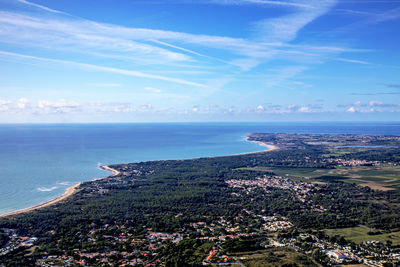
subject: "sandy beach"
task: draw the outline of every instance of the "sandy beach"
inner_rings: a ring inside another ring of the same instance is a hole
[[[0,218],[2,218],[14,215],[25,213],[52,205],[64,200],[76,193],[78,191],[78,187],[82,184],[77,182],[74,186],[67,188],[66,192],[62,195],[58,197],[44,203],[31,207],[24,209],[19,210],[3,214],[0,214]]]
[[[7,213],[1,214],[0,213],[0,218],[8,217],[9,216],[16,215],[29,212],[55,204],[66,199],[74,194],[78,191],[78,187],[82,184],[81,183],[77,183],[71,187],[67,188],[65,193],[62,195],[49,201],[43,203],[38,205],[23,209]],[[100,167],[105,170],[110,171],[114,174],[111,176],[114,176],[120,174],[120,172],[106,165],[104,165]],[[99,179],[103,179],[107,177],[100,177],[102,178],[97,178]]]
[[[99,167],[105,170],[110,171],[113,173],[113,176],[119,175],[121,173],[115,169],[112,168],[107,165],[103,165]]]
[[[57,203],[66,199],[74,194],[78,191],[78,187],[82,184],[77,182],[74,186],[67,188],[66,192],[62,195],[58,197],[44,203],[31,207],[11,212],[3,214],[0,214],[0,218],[2,218],[14,215],[25,213],[49,206]],[[251,142],[256,142],[263,146],[268,147],[268,149],[263,151],[257,152],[251,152],[247,153],[237,154],[235,155],[244,155],[249,154],[260,153],[268,151],[272,151],[280,148],[275,145],[269,144],[263,142],[257,141],[253,141]],[[99,167],[103,169],[104,170],[110,171],[114,174],[111,176],[115,176],[120,174],[119,170],[114,169],[107,165],[103,165]],[[102,178],[93,179],[95,180],[104,179],[108,177],[100,177]],[[248,140],[246,139],[246,141],[250,141]]]
[[[262,146],[268,147],[268,150],[265,151],[269,151],[278,150],[279,148],[278,146],[262,142],[258,141],[253,141],[251,142],[256,142]]]
[[[259,141],[249,140],[249,137],[246,137],[245,141],[251,142],[255,142],[262,146],[267,147],[268,147],[268,149],[263,151],[258,152],[254,152],[244,153],[240,155],[246,154],[249,154],[265,152],[270,151],[278,150],[279,148],[278,146]]]

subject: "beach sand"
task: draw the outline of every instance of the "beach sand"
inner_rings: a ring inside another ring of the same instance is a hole
[[[262,146],[268,147],[268,150],[260,151],[263,152],[277,150],[279,149],[279,147],[275,145],[266,143],[261,141],[249,140],[249,137],[246,137],[245,141],[251,142],[255,142]],[[246,154],[259,153],[261,152],[251,152],[249,153],[244,153]]]
[[[268,147],[269,149],[265,151],[269,151],[278,150],[279,148],[278,146],[262,142],[258,141],[252,141],[255,142],[259,143],[262,147],[263,146]]]
[[[103,165],[99,167],[102,168],[104,170],[110,171],[113,172],[113,176],[119,175],[120,173],[120,172],[112,168],[107,165]]]
[[[31,207],[11,212],[3,214],[0,214],[0,218],[8,217],[9,216],[16,215],[29,212],[55,204],[66,199],[74,194],[78,191],[78,187],[82,184],[78,183],[73,186],[68,188],[67,188],[66,192],[62,195],[56,198],[44,203]],[[276,150],[280,148],[277,146],[258,141],[252,141],[258,143],[263,146],[268,147],[268,150],[266,150],[258,152],[254,152],[238,154],[236,155],[241,155],[259,153]],[[105,170],[110,171],[114,174],[111,176],[115,176],[120,174],[120,172],[115,169],[112,168],[107,165],[103,165],[99,167]],[[107,178],[108,177],[104,177],[95,179],[93,180],[98,180]],[[250,141],[248,140],[246,139],[246,141]]]
[[[55,204],[66,199],[74,194],[78,191],[78,187],[82,184],[77,182],[74,186],[67,188],[66,192],[62,195],[58,197],[44,203],[31,207],[11,212],[3,214],[0,214],[0,218],[8,217],[9,216],[16,215],[33,211],[42,208],[50,206]]]
[[[67,188],[66,192],[62,195],[58,197],[44,203],[38,205],[23,209],[7,213],[1,214],[0,213],[0,218],[8,217],[9,216],[21,214],[29,212],[55,204],[66,199],[74,194],[78,191],[78,187],[82,184],[77,182],[74,186]],[[111,176],[115,176],[120,174],[120,172],[106,165],[104,165],[99,167],[105,170],[110,171],[114,174]],[[103,179],[107,177],[104,177],[100,178],[94,180]]]
[[[235,155],[243,155],[254,154],[266,152],[271,151],[278,150],[279,148],[278,146],[259,141],[250,140],[248,139],[250,138],[246,137],[245,141],[251,142],[255,142],[262,146],[267,147],[268,147],[268,149],[263,151],[257,152],[252,152],[237,154]]]

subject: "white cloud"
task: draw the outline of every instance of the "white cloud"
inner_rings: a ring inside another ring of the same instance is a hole
[[[347,13],[351,15],[370,16],[374,14],[374,13],[363,11],[358,10],[344,9],[336,9],[336,11],[341,11],[339,12]]]
[[[30,100],[29,100],[25,98],[21,98],[17,101],[16,105],[17,109],[21,109],[21,110],[25,109],[29,107],[31,103]]]
[[[87,69],[103,71],[111,73],[115,73],[129,76],[146,78],[151,79],[162,80],[176,83],[198,87],[208,87],[201,84],[188,81],[181,79],[166,77],[167,76],[154,75],[141,72],[116,68],[102,66],[77,62],[65,60],[53,59],[48,58],[38,57],[14,53],[4,51],[0,51],[0,55],[9,56],[9,57],[18,58],[29,59],[27,60],[43,61],[53,63],[68,65],[72,65]]]
[[[307,107],[303,106],[299,108],[298,111],[298,112],[303,113],[310,113],[311,111],[309,107]]]
[[[306,105],[302,105],[292,104],[287,106],[286,108],[281,106],[282,105],[276,105],[271,104],[267,105],[259,105],[255,108],[249,108],[242,111],[242,112],[247,113],[271,114],[286,114],[307,113],[323,113],[327,111],[321,109],[323,108],[319,106]]]
[[[112,109],[113,112],[120,113],[129,113],[137,111],[135,108],[125,106],[121,106],[119,107],[115,107],[113,111]]]
[[[45,100],[42,100],[38,101],[38,107],[41,108],[75,108],[80,106],[81,105],[76,102],[63,100],[53,102],[51,101]]]
[[[256,108],[257,111],[264,111],[265,110],[264,106],[260,105],[259,104]]]
[[[172,48],[183,51],[194,55],[211,59],[213,59],[223,62],[225,62],[217,58],[208,56],[194,51],[189,49],[185,48],[175,45],[165,42],[157,40],[151,39],[152,40],[148,40],[155,43]]]
[[[152,109],[152,105],[150,104],[142,104],[141,106],[140,104],[140,109],[143,111],[147,111]]]
[[[368,61],[356,60],[352,59],[340,58],[336,58],[336,60],[344,62],[353,63],[365,65],[369,65],[372,63],[366,62]]]
[[[352,104],[348,104],[336,105],[339,107],[347,107],[346,112],[353,113],[357,112],[364,113],[384,112],[388,112],[390,107],[391,108],[397,107],[400,105],[391,103],[385,103],[382,101],[369,101],[368,104],[365,104],[360,101],[357,101]]]
[[[24,0],[17,0],[18,2],[31,6],[47,11],[52,13],[65,14],[66,14],[66,13],[53,9],[34,3]]]
[[[114,102],[110,101],[112,102],[90,102],[86,105],[91,106],[99,107],[110,106],[122,106],[131,105],[131,103],[129,102]]]
[[[347,48],[337,47],[318,47],[303,45],[291,45],[285,42],[293,39],[299,30],[316,18],[326,13],[335,2],[334,0],[286,1],[240,0],[242,1],[214,1],[214,3],[225,4],[242,4],[249,3],[263,5],[295,6],[294,12],[287,16],[269,19],[258,22],[257,40],[273,40],[273,42],[260,42],[250,39],[221,36],[199,35],[187,33],[141,28],[131,28],[108,24],[94,22],[74,17],[67,17],[53,18],[19,14],[12,12],[0,12],[0,22],[3,26],[0,36],[1,42],[15,43],[38,46],[48,49],[58,49],[128,60],[148,62],[167,65],[175,61],[193,62],[190,55],[213,60],[227,64],[233,64],[246,71],[261,63],[278,56],[290,54],[291,56],[309,54],[303,50],[313,50],[315,57],[319,57],[318,53],[333,53],[347,51]],[[192,44],[221,50],[225,53],[232,53],[240,58],[233,58],[228,62],[182,47],[183,44]]]
[[[147,39],[141,38],[132,38],[124,35],[125,30],[118,34],[120,27],[112,25],[105,25],[93,22],[75,18],[53,18],[24,15],[12,12],[0,11],[0,22],[3,26],[0,32],[1,41],[8,43],[28,44],[54,50],[65,50],[79,52],[102,54],[109,57],[122,56],[131,60],[135,58],[158,60],[158,62],[183,61],[191,60],[189,56],[145,43]]]
[[[68,65],[85,69],[170,82],[202,88],[210,89],[210,95],[232,80],[236,79],[237,70],[246,72],[275,59],[284,58],[292,62],[296,62],[296,66],[289,66],[286,61],[283,67],[268,70],[268,74],[258,75],[268,80],[265,84],[267,88],[297,85],[307,86],[291,79],[309,68],[300,61],[295,61],[300,58],[340,60],[346,62],[362,64],[370,64],[365,61],[338,57],[338,54],[349,51],[356,52],[365,52],[365,50],[331,46],[298,45],[291,43],[302,29],[327,12],[335,5],[336,0],[291,0],[283,1],[261,0],[198,0],[203,2],[232,5],[266,5],[284,8],[285,16],[269,18],[256,22],[256,30],[254,38],[236,38],[225,36],[217,36],[141,28],[132,28],[90,21],[70,16],[57,16],[57,12],[24,0],[17,1],[54,13],[50,16],[39,16],[32,14],[0,11],[0,23],[2,27],[0,34],[0,43],[32,45],[53,51],[57,49],[127,60],[132,66],[139,61],[159,65],[168,66],[172,63],[190,66],[203,67],[212,73],[205,80],[186,81],[187,76],[175,76],[179,70],[171,68],[166,69],[158,68],[150,73],[144,72],[65,60],[53,59],[0,51],[0,56],[46,62],[53,64]],[[270,107],[266,105],[253,105],[250,112],[269,113],[306,113],[313,112],[313,107],[297,105],[286,107]],[[112,109],[117,112],[129,112],[151,110],[152,106],[148,104],[132,108],[131,104],[125,105],[98,103],[97,107],[102,108],[106,112]],[[208,59],[236,66],[235,72],[225,74],[233,68],[224,66],[224,78],[220,76],[219,69],[208,68],[218,64],[198,64],[200,60]],[[206,55],[203,51],[212,51],[217,49],[226,61]],[[157,97],[163,96],[160,89],[148,86],[142,89],[152,93]],[[37,108],[44,109],[57,110],[57,108],[44,101],[37,104]],[[117,87],[121,84],[105,83],[92,84],[99,87]],[[30,103],[15,103],[25,110]],[[192,71],[191,75],[202,75],[193,73],[193,68],[180,68],[186,71]],[[232,112],[238,110],[233,108],[227,109],[219,108],[224,111]],[[166,74],[169,70],[171,77],[153,74],[158,73]],[[58,107],[59,110],[74,109],[73,107]],[[201,111],[214,110],[210,107],[204,107]],[[192,112],[200,111],[199,107],[194,106]],[[213,81],[225,80],[214,86]],[[186,77],[180,79],[174,77]]]
[[[6,100],[0,100],[0,105],[7,105],[13,102]]]
[[[346,112],[353,113],[355,113],[357,110],[353,107],[351,107],[347,109]]]
[[[192,107],[192,112],[194,113],[198,113],[200,109],[200,107],[199,106],[196,106]]]
[[[123,113],[134,112],[138,110],[134,108],[133,109],[131,101],[130,102],[109,101],[111,102],[92,102],[81,104],[82,109],[86,109],[84,110],[87,111],[97,113]]]
[[[314,112],[309,108],[311,107],[305,106],[301,106],[292,104],[288,106],[287,111],[290,113],[309,113]],[[283,112],[285,112],[284,110]]]
[[[256,23],[257,34],[260,39],[271,42],[287,42],[292,40],[296,37],[298,32],[305,26],[331,9],[335,4],[337,0],[310,0],[306,2],[313,8],[304,8],[286,16],[269,19],[262,20]],[[300,3],[303,1],[297,1]]]
[[[1,100],[0,98],[0,112],[5,112],[10,110],[10,105],[11,107],[12,102],[7,100]]]
[[[384,105],[384,102],[380,101],[370,101],[369,104],[371,106],[380,106]]]
[[[78,109],[81,105],[78,103],[74,101],[61,100],[57,101],[39,100],[36,107],[35,111],[38,113],[50,114],[53,113],[61,113],[70,112]]]

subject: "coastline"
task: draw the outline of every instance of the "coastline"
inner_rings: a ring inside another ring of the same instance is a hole
[[[236,154],[231,155],[229,156],[234,156],[247,155],[263,153],[272,151],[280,149],[279,148],[279,147],[275,145],[269,144],[263,142],[257,141],[255,141],[245,140],[251,142],[255,142],[259,144],[261,146],[267,147],[268,149],[256,152],[248,152]],[[218,156],[221,157],[225,157],[223,156]]]
[[[82,183],[83,182],[79,182],[70,187],[66,189],[65,193],[60,196],[40,204],[30,207],[2,214],[0,214],[0,219],[3,218],[15,215],[17,215],[30,212],[39,209],[53,205],[64,200],[78,192],[78,188]],[[100,168],[107,171],[111,171],[113,174],[110,176],[115,176],[120,174],[120,172],[112,168],[107,165],[101,165]],[[106,178],[108,177],[100,177],[102,178],[97,178],[93,180],[93,181]]]
[[[78,192],[78,187],[83,183],[79,182],[68,188],[66,190],[64,194],[60,196],[46,202],[30,207],[23,209],[10,212],[2,214],[0,214],[0,219],[3,218],[11,216],[25,213],[33,211],[42,208],[50,206],[67,199],[68,198]]]
[[[262,146],[268,147],[269,149],[262,152],[269,151],[278,150],[279,148],[278,146],[271,144],[266,143],[259,141],[252,141],[250,142],[255,142]],[[255,152],[253,153],[257,153],[259,152]]]
[[[249,136],[248,135],[245,139],[245,141],[258,143],[260,146],[269,147],[267,148],[269,149],[258,152],[251,152],[239,154],[237,155],[244,155],[258,153],[277,150],[280,148],[277,146],[272,144],[266,143],[261,141],[249,140]]]
[[[66,189],[65,193],[60,196],[40,204],[30,207],[2,214],[0,214],[0,219],[3,218],[15,215],[17,215],[30,212],[41,208],[47,207],[62,201],[73,195],[77,192],[78,192],[78,188],[82,183],[83,182],[79,182],[70,187]],[[115,169],[112,168],[107,165],[101,165],[100,168],[107,171],[111,171],[113,173],[111,177],[115,176],[120,174],[120,172]],[[110,177],[110,176],[105,177],[102,177],[94,179],[93,181],[103,179]]]
[[[35,210],[53,205],[64,200],[78,192],[78,187],[83,183],[81,182],[75,184],[71,187],[67,188],[64,194],[60,196],[40,204],[30,207],[10,212],[2,214],[0,214],[0,219],[11,216],[30,212]],[[244,141],[255,142],[262,146],[269,148],[262,151],[254,152],[250,152],[228,155],[229,156],[234,156],[254,154],[267,152],[269,151],[278,150],[279,148],[278,146],[266,143],[260,141],[256,141],[248,140],[248,136]],[[112,168],[108,165],[101,165],[100,168],[104,170],[114,173],[110,176],[97,178],[92,180],[93,181],[104,179],[115,176],[116,176],[122,173],[117,170]],[[219,157],[227,157],[225,156],[216,156]],[[182,160],[188,160],[187,158]],[[198,159],[197,157],[193,159]]]
[[[108,165],[101,165],[100,168],[107,171],[110,171],[114,174],[111,176],[116,176],[120,174],[121,173],[117,170],[112,168]],[[99,178],[99,179],[103,179],[104,177],[103,178]]]

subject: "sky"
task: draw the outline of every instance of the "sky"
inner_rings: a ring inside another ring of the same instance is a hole
[[[400,121],[400,0],[117,0],[67,0],[0,0],[0,123],[140,122],[170,122],[313,121]]]

